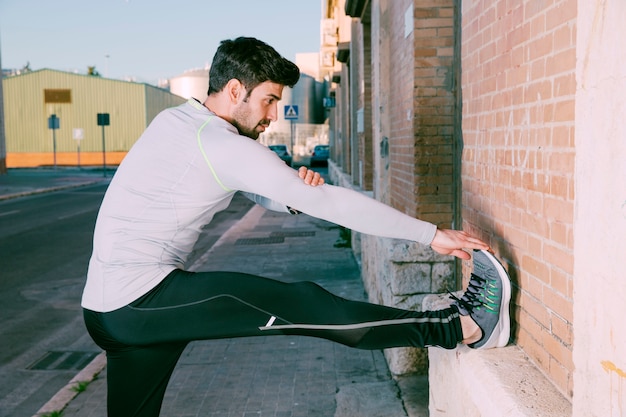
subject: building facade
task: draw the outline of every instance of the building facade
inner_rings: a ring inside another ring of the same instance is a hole
[[[481,353],[461,347],[453,352],[430,348],[427,361],[423,352],[406,348],[386,351],[392,373],[429,372],[431,415],[502,415],[502,406],[518,415],[626,416],[626,337],[619,332],[621,318],[626,312],[621,300],[626,293],[617,265],[626,252],[615,240],[626,232],[626,188],[619,179],[626,178],[626,168],[620,162],[626,155],[626,129],[621,121],[626,114],[626,51],[610,40],[623,37],[626,31],[619,22],[626,18],[626,5],[617,0],[600,1],[564,0],[485,3],[471,0],[324,0],[322,29],[335,37],[334,49],[323,41],[321,48],[337,106],[329,112],[332,181],[360,190],[408,214],[445,227],[461,228],[488,241],[511,275],[514,287],[511,310],[513,329],[509,347]],[[371,300],[407,308],[420,308],[438,298],[428,294],[465,287],[472,263],[440,257],[422,246],[358,235],[352,241],[361,260],[363,278]]]
[[[183,103],[184,99],[151,85],[108,79],[53,70],[43,69],[9,77],[2,80],[3,87],[6,153],[6,167],[30,167],[56,164],[63,165],[86,165],[98,165],[103,163],[103,155],[108,164],[117,165],[154,117],[163,109]],[[108,125],[98,125],[98,114],[108,114]],[[51,129],[51,115],[56,117],[56,129]]]

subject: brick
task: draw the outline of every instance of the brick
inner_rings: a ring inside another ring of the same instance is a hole
[[[544,199],[544,214],[546,219],[551,220],[572,224],[573,220],[574,210],[573,202],[566,200],[549,196]],[[564,194],[566,194],[567,190],[564,190]],[[549,235],[546,232],[545,236]]]
[[[572,276],[558,269],[552,268],[551,271],[551,279],[550,277],[551,286],[553,289],[561,294],[567,299],[573,299],[573,280]]]
[[[542,300],[543,296],[544,289],[547,283],[523,270],[520,273],[520,284],[522,289],[530,296],[537,300]],[[544,327],[547,327],[547,320],[544,324]]]
[[[575,30],[573,26],[566,25],[560,27],[555,30],[554,35],[554,50],[557,51],[569,48],[573,48],[575,44]]]
[[[569,247],[571,245],[569,229],[570,231],[571,227],[564,223],[552,221],[549,225],[549,236],[550,240],[565,247]]]
[[[550,284],[550,270],[549,266],[539,259],[534,256],[523,255],[519,264],[520,268],[527,273],[538,279],[542,282],[546,284]]]
[[[546,30],[550,30],[558,27],[571,21],[575,20],[576,16],[577,8],[575,1],[568,0],[563,2],[555,7],[551,8],[546,11]]]
[[[569,322],[573,322],[573,305],[571,299],[567,299],[562,295],[556,292],[549,288],[545,289],[542,301],[546,304],[545,305],[565,320]]]
[[[547,328],[549,327],[549,317],[544,305],[542,305],[541,300],[529,295],[522,291],[519,298],[520,302],[520,306],[528,313],[528,315],[541,324],[542,327]]]
[[[572,389],[573,383],[572,384],[573,379],[572,374],[573,370],[563,366],[557,361],[551,357],[548,368],[548,374],[552,381],[559,387],[564,387],[563,390],[567,396],[572,397],[573,393]]]
[[[552,50],[552,35],[548,34],[543,36],[539,38],[535,38],[529,42],[528,49],[528,57],[530,61],[544,57],[549,55]]]
[[[549,356],[541,344],[538,343],[532,336],[532,335],[522,328],[519,331],[518,345],[527,353],[540,368],[547,369],[549,362]]]
[[[560,364],[568,369],[573,370],[574,365],[573,364],[571,347],[569,348],[564,345],[561,341],[555,338],[552,334],[546,333],[542,333],[543,338],[542,343],[549,355],[553,358]]]
[[[453,19],[450,17],[446,17],[442,18],[438,18],[422,19],[415,20],[415,28],[430,28],[449,27],[453,27]]]
[[[573,341],[573,328],[572,324],[553,314],[550,318],[550,330],[554,336],[558,338],[564,345],[571,349]]]
[[[569,49],[562,51],[546,58],[546,75],[551,76],[564,73],[568,74],[572,74],[574,71],[576,59],[576,50],[573,48],[569,48]],[[575,90],[571,92],[574,94]]]
[[[561,101],[556,104],[555,108],[554,117],[547,120],[552,120],[555,122],[571,122],[574,120],[575,112],[575,104],[573,99],[571,100]]]

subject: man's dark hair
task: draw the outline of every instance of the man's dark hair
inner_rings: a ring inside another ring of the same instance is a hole
[[[295,64],[281,56],[275,49],[258,39],[247,37],[240,37],[233,40],[223,40],[217,50],[209,71],[209,84],[208,95],[221,91],[231,79],[237,79],[243,84],[249,94],[256,86],[268,80],[275,83],[292,87],[297,83],[301,72]]]

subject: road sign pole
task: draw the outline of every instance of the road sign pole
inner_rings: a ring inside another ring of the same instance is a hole
[[[103,176],[106,177],[106,157],[105,134],[105,129],[104,127],[110,125],[110,117],[109,113],[97,113],[97,124],[102,126],[102,141],[103,163]]]
[[[285,120],[289,120],[291,129],[291,150],[292,154],[294,153],[295,137],[295,126],[294,121],[298,120],[298,105],[284,105],[284,116]]]
[[[77,166],[80,170],[80,143],[84,137],[84,130],[81,128],[74,128],[73,131],[73,137],[75,141],[76,139],[77,145]]]
[[[56,132],[55,132],[60,126],[60,119],[55,115],[57,114],[52,114],[48,119],[48,127],[52,130],[53,144],[53,152],[54,168],[55,172],[57,168],[56,147]]]
[[[294,151],[295,127],[294,120],[290,120],[290,124],[291,142],[291,152],[294,157]]]
[[[53,152],[54,168],[55,172],[57,170],[57,166],[56,149],[56,129],[53,128],[52,130],[53,134]]]
[[[106,177],[106,158],[105,139],[105,127],[106,126],[102,125],[102,142],[103,162],[103,176]]]

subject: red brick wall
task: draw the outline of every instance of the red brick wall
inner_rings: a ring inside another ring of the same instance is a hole
[[[389,151],[390,203],[399,210],[411,215],[416,215],[417,209],[415,182],[415,143],[412,118],[413,108],[413,67],[405,64],[413,61],[413,48],[412,37],[404,38],[404,13],[413,2],[409,0],[393,1],[386,0],[389,27],[390,61],[383,64],[392,66],[386,72],[390,74],[390,97],[389,108],[382,111],[388,111],[390,122]]]
[[[464,228],[488,240],[508,268],[515,283],[514,296],[515,341],[567,396],[572,396],[572,359],[574,167],[574,135],[575,51],[577,4],[575,0],[518,1],[499,0],[492,2],[466,0],[462,2],[462,73],[464,150],[462,168]]]
[[[390,138],[391,204],[406,213],[448,228],[452,222],[453,190],[452,184],[453,161],[454,109],[455,97],[452,86],[454,38],[454,10],[452,1],[415,0],[411,1],[390,1],[386,2],[392,20],[391,58],[393,68],[391,72],[391,119],[392,130]],[[405,38],[405,14],[410,6],[413,14],[412,33]],[[414,65],[405,65],[411,61]]]
[[[414,100],[415,116],[414,120],[415,140],[415,174],[419,207],[418,216],[443,227],[450,227],[452,219],[453,205],[453,155],[455,96],[453,79],[454,71],[454,9],[452,0],[439,1],[425,0],[416,0],[414,14],[415,19],[414,38],[415,55],[414,70],[415,89]]]
[[[363,57],[364,61],[363,66],[363,77],[364,87],[362,104],[364,109],[364,132],[360,135],[359,158],[362,162],[362,178],[363,182],[361,186],[363,190],[371,191],[373,188],[373,161],[372,114],[372,99],[371,95],[372,87],[371,63],[372,59],[371,52],[371,25],[368,23],[363,25]]]

